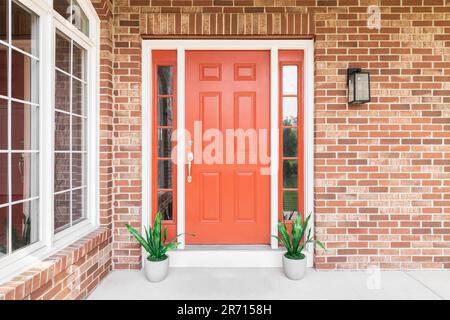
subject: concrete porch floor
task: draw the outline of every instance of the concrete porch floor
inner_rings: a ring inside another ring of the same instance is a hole
[[[113,271],[90,296],[89,300],[187,300],[203,299],[208,300],[222,299],[226,300],[263,299],[372,299],[450,299],[450,271],[377,271],[373,272],[357,271],[317,271],[309,269],[304,279],[299,281],[288,280],[284,275],[281,268],[171,268],[167,279],[159,284],[148,283],[142,271]]]

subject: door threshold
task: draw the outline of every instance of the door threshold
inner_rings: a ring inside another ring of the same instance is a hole
[[[265,245],[185,245],[185,249],[183,250],[271,250],[271,246],[269,244]]]

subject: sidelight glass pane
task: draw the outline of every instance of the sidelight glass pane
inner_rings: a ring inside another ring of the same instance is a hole
[[[172,108],[172,98],[159,98],[158,107],[158,122],[159,126],[171,126],[172,124],[173,109]]]
[[[1,258],[7,254],[8,254],[8,237],[9,223],[8,219],[9,213],[8,215],[9,208],[7,207],[2,207],[4,208],[0,208],[0,258]]]
[[[23,248],[33,243],[37,242],[38,238],[38,224],[39,204],[38,200],[34,200],[18,204],[11,207],[12,213],[12,235],[11,233],[12,249],[14,251]]]
[[[7,100],[0,98],[0,150],[7,150],[8,148],[8,104]]]
[[[55,169],[54,192],[58,192],[70,189],[70,153],[55,153]]]
[[[298,184],[298,161],[296,160],[284,160],[283,163],[283,186],[286,188],[297,188]]]
[[[171,189],[172,187],[172,161],[170,160],[159,160],[158,163],[158,188],[163,189]]]
[[[85,185],[84,176],[85,161],[85,157],[83,153],[73,153],[72,156],[72,188],[77,188],[82,186]]]
[[[298,213],[298,192],[296,191],[284,191],[283,194],[283,211],[284,219],[287,220],[293,220],[297,217]]]
[[[70,191],[65,193],[54,195],[54,227],[56,231],[59,231],[69,226],[70,226]]]
[[[70,69],[71,59],[71,45],[70,41],[58,33],[56,33],[55,62],[56,67],[68,73],[72,72],[71,71]]]
[[[12,102],[11,115],[13,125],[11,129],[11,142],[12,150],[39,150],[39,116],[38,107],[20,103]]]
[[[283,156],[286,157],[296,157],[298,152],[298,146],[297,144],[298,140],[297,129],[295,128],[284,128],[283,131]]]
[[[297,95],[298,93],[298,67],[296,66],[283,66],[283,95]]]
[[[39,177],[38,173],[39,167],[39,159],[37,153],[11,153],[11,183],[12,201],[14,202],[39,196]]]
[[[38,24],[37,26],[38,17],[20,5],[15,1],[12,1],[12,16],[11,14],[12,22],[12,31],[11,35],[12,45],[36,57],[38,56]]]
[[[161,95],[172,95],[173,93],[173,70],[172,66],[159,66],[158,69],[158,94]]]
[[[72,90],[72,113],[80,115],[84,115],[85,97],[85,85],[81,82],[77,80],[73,79],[72,86],[73,86]]]
[[[72,218],[73,224],[75,224],[80,221],[84,219],[85,207],[85,190],[86,189],[83,188],[75,190],[72,193]]]
[[[0,206],[9,202],[8,195],[9,195],[8,186],[8,167],[9,169],[8,160],[8,154],[4,153],[0,153]]]
[[[172,129],[158,129],[158,156],[164,158],[169,158],[171,157],[172,147],[172,140],[171,142],[172,136]]]
[[[55,109],[63,111],[70,112],[70,89],[71,81],[69,76],[57,70],[55,72]]]
[[[0,44],[0,95],[7,96],[8,96],[8,50],[6,46]]]
[[[8,0],[0,0],[0,40],[7,41],[8,37],[7,35],[8,31],[8,18],[7,20],[8,14]]]
[[[12,50],[11,83],[11,95],[12,97],[20,100],[38,103],[38,92],[39,88],[38,83],[38,62],[35,60],[15,50]]]
[[[55,151],[66,151],[70,149],[70,116],[67,114],[55,111]]]
[[[163,220],[173,220],[173,195],[172,191],[159,191],[158,194],[158,210],[161,214]]]
[[[72,150],[75,151],[83,151],[85,147],[84,144],[84,119],[80,117],[76,116],[72,116]]]
[[[295,97],[284,97],[283,100],[283,126],[297,126],[298,122],[298,99]]]

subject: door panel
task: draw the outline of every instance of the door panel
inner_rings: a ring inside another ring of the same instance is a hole
[[[258,154],[259,144],[266,144],[264,151],[270,150],[270,53],[266,51],[186,51],[186,128],[191,135],[192,145],[187,140],[187,151],[195,154],[191,170],[192,183],[186,181],[186,232],[195,234],[195,237],[186,237],[186,244],[270,244],[270,176],[263,174],[260,170],[271,165],[261,163]],[[227,130],[234,130],[234,135],[229,136]],[[260,134],[261,130],[266,130],[265,134]],[[195,131],[200,132],[200,136],[196,136]]]

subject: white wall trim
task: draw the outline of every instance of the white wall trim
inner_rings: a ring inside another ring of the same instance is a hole
[[[142,219],[143,225],[149,225],[150,221],[151,195],[151,181],[145,177],[151,178],[151,161],[152,151],[150,142],[152,138],[152,124],[150,112],[152,98],[151,85],[151,50],[177,50],[178,54],[178,101],[177,115],[178,119],[178,129],[184,129],[185,123],[184,96],[185,74],[185,58],[184,54],[186,50],[269,50],[271,54],[271,154],[271,232],[275,235],[278,216],[278,155],[279,151],[278,134],[278,51],[285,49],[305,50],[305,58],[304,78],[305,84],[304,88],[305,128],[305,152],[304,156],[305,176],[305,212],[313,214],[310,227],[314,226],[313,196],[314,174],[313,169],[314,131],[314,40],[227,40],[215,39],[187,40],[179,39],[173,40],[160,39],[156,40],[143,40],[142,45],[143,50],[142,55],[142,95],[143,99],[142,110],[142,148],[143,180]],[[180,234],[185,231],[185,202],[184,193],[185,169],[184,139],[178,138],[178,148],[177,189],[178,195],[177,218],[178,225],[177,230]],[[313,246],[308,249],[308,266],[313,267]],[[277,249],[278,245],[276,240],[271,240],[271,249]],[[184,249],[184,237],[180,237],[182,244],[179,249]]]

